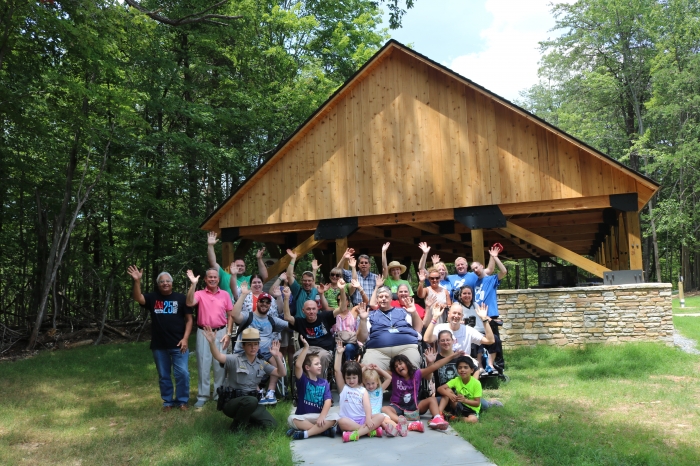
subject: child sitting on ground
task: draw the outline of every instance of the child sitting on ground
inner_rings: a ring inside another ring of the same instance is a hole
[[[383,433],[381,426],[384,419],[382,414],[372,414],[369,396],[366,389],[362,385],[362,367],[357,361],[346,361],[340,370],[344,349],[342,341],[338,341],[335,357],[334,366],[337,386],[340,393],[339,398],[340,407],[338,424],[343,433],[343,442],[356,441],[362,436],[367,435],[371,437],[377,436],[381,437]]]
[[[289,429],[286,434],[296,440],[305,439],[319,434],[333,438],[335,437],[335,426],[339,416],[334,413],[329,413],[332,403],[330,386],[328,381],[320,377],[322,370],[321,357],[316,353],[308,353],[309,345],[305,338],[300,337],[303,344],[303,348],[295,363],[295,373],[298,398],[296,412],[288,417]]]
[[[438,388],[438,392],[442,397],[439,406],[441,413],[447,408],[448,404],[459,418],[465,422],[474,423],[478,422],[481,405],[481,401],[482,389],[481,384],[476,378],[471,375],[476,368],[476,366],[471,358],[467,357],[461,357],[456,360],[458,376],[454,378]]]
[[[419,389],[421,378],[429,379],[433,372],[457,357],[464,356],[464,351],[454,353],[451,357],[444,358],[423,369],[415,368],[406,356],[401,353],[391,358],[389,366],[392,372],[392,387],[391,404],[382,408],[382,412],[388,414],[391,420],[398,423],[400,435],[405,436],[408,430],[420,432],[424,432],[424,428],[419,416],[429,410],[434,417],[429,424],[430,429],[447,430],[448,424],[440,414],[438,404],[435,397],[430,397],[422,400],[418,399]],[[431,357],[434,361],[435,350],[429,347],[426,351],[426,358]]]
[[[384,421],[382,424],[382,428],[385,434],[389,437],[394,437],[399,434],[395,422],[386,414],[382,413],[383,399],[383,393],[391,383],[391,375],[374,364],[371,364],[365,367],[363,374],[363,383],[369,395],[370,403],[373,415],[381,413],[384,417]],[[381,382],[380,375],[384,378],[384,382]]]

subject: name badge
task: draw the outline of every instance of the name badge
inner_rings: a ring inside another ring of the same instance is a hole
[[[389,328],[389,333],[399,333],[399,330],[395,328],[391,327],[393,328]]]

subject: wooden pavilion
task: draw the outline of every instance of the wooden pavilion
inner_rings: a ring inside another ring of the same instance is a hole
[[[257,171],[202,223],[201,229],[219,231],[224,242],[224,264],[233,260],[233,242],[241,238],[238,249],[246,249],[253,240],[266,243],[273,254],[293,247],[299,255],[312,251],[327,269],[348,246],[378,258],[382,243],[391,241],[391,257],[407,264],[420,258],[419,241],[426,241],[445,262],[462,255],[483,262],[487,246],[497,241],[504,246],[503,256],[547,261],[557,256],[601,278],[607,270],[642,269],[639,212],[659,188],[658,184],[484,88],[395,41],[391,40],[294,132]],[[271,277],[288,266],[288,256],[284,255],[269,270]]]

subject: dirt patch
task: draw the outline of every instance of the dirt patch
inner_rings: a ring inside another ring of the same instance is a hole
[[[509,445],[511,441],[509,437],[504,435],[500,435],[494,439],[494,445],[504,447]]]
[[[21,450],[29,452],[33,452],[39,449],[40,446],[45,445],[45,443],[32,442],[28,442],[26,443],[22,443],[15,445],[15,447]]]

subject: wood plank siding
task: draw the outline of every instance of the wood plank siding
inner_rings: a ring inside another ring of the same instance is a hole
[[[642,207],[657,188],[653,183],[618,165],[517,108],[461,78],[443,70],[400,45],[388,46],[331,99],[204,224],[203,228],[241,227],[348,217],[437,210],[481,205],[522,203],[638,192]]]

